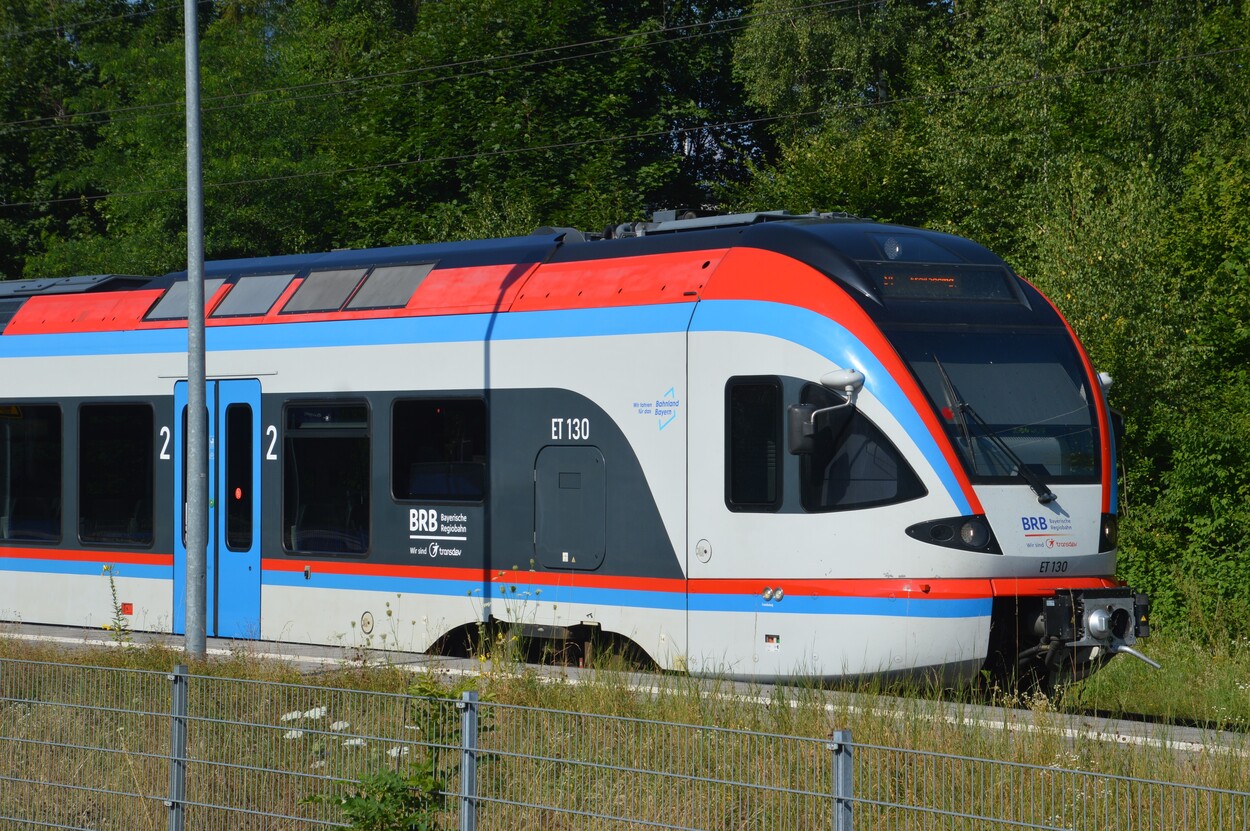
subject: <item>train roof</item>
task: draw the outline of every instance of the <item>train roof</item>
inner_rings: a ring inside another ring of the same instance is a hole
[[[705,254],[744,247],[774,251],[807,264],[842,284],[864,304],[879,306],[886,291],[897,291],[891,276],[888,287],[879,277],[881,263],[896,271],[909,262],[954,271],[979,268],[1000,275],[980,284],[996,291],[1016,282],[1001,259],[981,245],[958,236],[842,215],[763,212],[718,216],[668,213],[650,221],[610,227],[602,233],[590,235],[568,228],[541,228],[530,236],[212,261],[205,264],[206,308],[210,324],[280,322],[506,311],[533,308],[539,294],[576,289],[578,307],[602,304],[619,305],[689,299],[703,284],[693,279],[676,291],[672,273],[656,276],[652,256],[662,255],[681,272],[708,268]],[[185,326],[187,273],[180,271],[159,276],[97,275],[47,280],[0,282],[0,330],[4,335]],[[590,286],[583,263],[603,260],[619,260]],[[22,315],[22,305],[38,296],[38,314]],[[548,285],[531,285],[540,265]]]
[[[114,290],[121,290],[139,287],[148,284],[151,278],[132,275],[103,274],[96,275],[4,281],[0,281],[0,300],[46,294],[78,294],[91,291]]]
[[[47,278],[27,280],[0,281],[0,333],[4,332],[9,322],[29,297],[45,295],[80,295],[88,292],[121,291],[141,287],[150,283],[150,278],[131,275],[101,274],[55,278]]]

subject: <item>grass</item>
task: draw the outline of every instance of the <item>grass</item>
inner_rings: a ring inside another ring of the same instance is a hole
[[[1195,792],[1179,789],[1165,800],[1124,777],[1244,792],[1250,769],[1245,743],[1237,752],[1179,752],[1160,744],[1129,745],[1063,730],[1062,712],[1080,705],[1115,713],[1153,713],[1223,727],[1248,725],[1250,650],[1236,643],[1215,650],[1163,637],[1150,640],[1150,654],[1165,665],[1161,672],[1124,657],[1056,699],[1003,697],[989,709],[969,696],[864,683],[846,692],[799,686],[768,689],[668,675],[648,676],[645,690],[609,655],[587,684],[536,673],[504,658],[483,663],[483,675],[469,678],[348,662],[310,677],[279,661],[253,659],[246,650],[195,665],[192,708],[198,716],[194,797],[213,804],[232,799],[248,809],[305,818],[331,818],[327,805],[308,805],[308,798],[430,752],[430,742],[455,747],[459,718],[451,702],[426,704],[386,693],[454,698],[471,686],[484,698],[482,789],[518,806],[508,816],[512,827],[559,828],[621,827],[592,814],[709,828],[829,826],[828,801],[801,792],[826,792],[833,772],[829,736],[850,729],[855,745],[857,795],[934,814],[904,816],[903,809],[863,805],[858,827],[964,827],[940,812],[960,811],[1045,826],[1117,828],[1222,827],[1158,812],[1200,810]],[[166,672],[185,657],[175,649],[133,646],[71,651],[0,638],[0,657],[48,664],[0,666],[0,743],[9,744],[0,777],[37,770],[51,780],[152,797],[122,800],[136,828],[163,826],[160,797],[169,778],[160,746],[168,726]],[[108,799],[3,782],[0,818],[38,805],[42,822],[90,825]],[[300,828],[298,822],[237,813],[231,828]],[[1008,705],[1025,707],[1014,726],[994,715]],[[154,671],[152,675],[71,668],[70,664]],[[12,704],[13,699],[78,703],[67,708]],[[3,739],[17,735],[52,743],[14,746]],[[60,745],[110,748],[108,756]],[[1228,809],[1245,816],[1249,795]],[[105,710],[85,710],[80,703],[99,699]]]
[[[863,695],[934,699],[1070,712],[1095,712],[1109,718],[1147,716],[1163,721],[1250,733],[1250,637],[1205,646],[1187,638],[1165,635],[1154,635],[1148,642],[1149,655],[1163,665],[1158,671],[1128,656],[1119,656],[1088,679],[1063,690],[1051,700],[996,693],[984,697],[915,685],[884,685],[868,681],[846,689]],[[364,690],[403,692],[412,684],[412,671],[385,663],[363,664],[348,660],[311,678],[284,662],[254,658],[245,646],[227,656],[190,664],[193,675],[312,684]],[[554,685],[522,672],[515,672],[517,650],[507,650],[503,659],[484,663],[484,683],[491,685],[498,699],[519,705],[549,707],[554,694],[574,710],[592,702],[596,711],[619,715],[638,705],[638,697],[631,688],[606,697],[604,688],[584,695],[579,687]],[[127,645],[123,648],[67,650],[59,646],[0,638],[0,658],[51,661],[161,671],[188,660],[180,650],[158,645]],[[629,668],[611,655],[596,659],[597,668],[626,674]],[[683,685],[682,676],[654,676],[664,679],[660,689],[670,691]],[[696,721],[702,720],[698,711],[688,714]],[[492,672],[489,666],[503,667],[505,672]],[[714,698],[705,696],[703,706]],[[707,682],[689,682],[692,687]]]
[[[1147,645],[1150,656],[1163,666],[1158,671],[1128,656],[1117,657],[1104,669],[1066,691],[1061,700],[1061,707],[1071,710],[1091,709],[1111,715],[1136,714],[1216,729],[1250,731],[1250,637],[1206,645],[1164,634],[1152,636]]]

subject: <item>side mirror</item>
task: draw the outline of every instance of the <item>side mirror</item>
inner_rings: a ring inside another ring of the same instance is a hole
[[[865,379],[862,373],[853,369],[848,368],[831,371],[820,378],[821,385],[844,398],[842,402],[829,407],[819,408],[814,404],[808,403],[791,404],[787,409],[788,445],[789,452],[795,455],[812,453],[815,449],[815,441],[814,437],[817,417],[847,407],[853,407],[855,394],[862,388]]]
[[[862,388],[865,379],[862,373],[854,369],[846,368],[830,372],[821,377],[820,382],[826,388],[845,395],[849,404],[855,392]]]

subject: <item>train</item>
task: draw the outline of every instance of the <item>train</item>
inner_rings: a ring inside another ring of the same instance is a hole
[[[762,682],[920,676],[957,684],[990,676],[1063,682],[1084,676],[1149,634],[1149,598],[1116,580],[1117,529],[1116,420],[1101,376],[1056,306],[987,248],[959,236],[840,215],[769,211],[745,214],[663,213],[594,233],[551,227],[520,237],[211,261],[204,266],[208,495],[206,633],[211,637],[433,651],[489,625],[568,648],[613,639],[665,670]],[[184,271],[151,277],[110,274],[0,283],[0,620],[180,633],[187,628],[186,452],[188,276]]]

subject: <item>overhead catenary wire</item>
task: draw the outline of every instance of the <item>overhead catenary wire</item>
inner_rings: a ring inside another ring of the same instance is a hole
[[[714,20],[670,25],[650,31],[640,31],[583,41],[482,57],[309,83],[244,91],[204,97],[205,102],[225,101],[344,85],[358,86],[373,81],[412,75],[417,73],[462,68],[506,60],[535,57],[564,50],[581,49],[694,29],[706,30],[673,38],[621,46],[524,64],[491,68],[398,84],[389,87],[400,87],[420,83],[441,83],[490,73],[528,69],[559,62],[595,58],[628,50],[650,48],[701,37],[741,31],[746,26],[729,26],[759,17],[786,16],[821,8],[843,7],[835,11],[852,11],[876,5],[876,0],[821,0],[813,3],[776,10],[752,12]],[[179,100],[27,119],[0,123],[0,128],[55,129],[99,126],[118,121],[108,119],[73,121],[97,117],[180,109],[185,103]],[[242,106],[260,106],[306,100],[310,97],[247,100]],[[206,107],[205,111],[237,108],[233,106]],[[327,93],[323,98],[338,93]]]
[[[859,103],[817,108],[805,111],[683,127],[675,127],[618,135],[521,147],[504,148],[318,171],[305,171],[274,176],[239,179],[204,184],[205,189],[230,188],[302,179],[352,175],[365,172],[398,169],[420,165],[468,161],[529,153],[537,153],[662,137],[687,136],[700,133],[865,109],[877,109],[907,103],[945,100],[969,95],[997,93],[1039,84],[1137,69],[1169,63],[1220,57],[1250,51],[1250,45],[1185,55],[1048,75],[1035,75],[1016,80]],[[110,198],[132,198],[185,192],[181,187],[107,193],[22,202],[0,203],[0,208],[24,208],[97,201]]]
[[[703,37],[707,33],[696,33],[647,43],[618,46],[608,50],[533,61],[528,63],[496,68],[487,68],[435,77],[372,86],[362,92],[390,91],[414,86],[456,81],[504,72],[528,70],[563,62],[603,56],[625,51],[655,47]],[[104,118],[97,120],[46,124],[52,117],[0,124],[0,129],[13,125],[27,125],[24,130],[15,130],[11,132],[111,125],[131,123],[160,111],[181,110],[183,102],[167,102],[159,104],[145,105],[79,114],[69,114],[68,118],[118,114],[131,114],[130,119]],[[319,93],[258,100],[245,100],[235,103],[201,108],[203,112],[219,112],[251,107],[287,104],[345,96],[356,93],[341,90]],[[359,79],[339,79],[334,81],[305,84],[250,93],[237,93],[206,97],[205,101],[221,101],[252,98],[270,92],[285,92],[336,85],[361,84],[366,80],[410,74],[416,70],[406,70],[398,73],[383,73]],[[746,26],[739,26],[716,33],[741,31]]]

